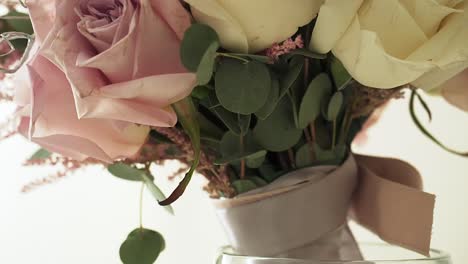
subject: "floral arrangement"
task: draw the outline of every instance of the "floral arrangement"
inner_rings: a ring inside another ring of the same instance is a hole
[[[10,57],[3,62],[3,72],[16,74],[10,78],[13,89],[2,91],[0,99],[13,101],[18,107],[8,127],[17,126],[3,134],[19,133],[43,147],[27,164],[62,165],[68,172],[90,164],[102,164],[114,175],[125,180],[142,182],[162,205],[171,212],[171,204],[181,197],[195,171],[208,179],[206,190],[213,199],[231,199],[265,186],[295,170],[319,166],[341,166],[352,154],[351,144],[372,112],[390,100],[403,97],[405,88],[411,92],[410,108],[413,119],[426,136],[449,151],[464,156],[468,154],[447,148],[424,128],[413,110],[418,102],[430,113],[430,109],[420,95],[420,89],[441,95],[462,110],[468,111],[468,88],[460,86],[444,86],[445,82],[468,68],[468,28],[467,1],[406,0],[402,1],[356,0],[297,0],[293,2],[277,0],[184,0],[25,0],[29,15],[10,14],[2,19],[2,52]],[[161,234],[141,226],[130,233],[119,253],[124,263],[153,263],[165,246]],[[173,193],[166,197],[154,183],[150,165],[176,159],[187,165],[185,176]],[[35,33],[27,26],[31,22]]]

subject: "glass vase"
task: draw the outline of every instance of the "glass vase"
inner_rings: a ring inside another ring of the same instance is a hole
[[[311,260],[284,258],[272,258],[253,256],[245,256],[236,254],[230,247],[225,247],[217,260],[216,264],[452,264],[450,257],[448,254],[442,251],[434,249],[430,251],[430,257],[426,257],[399,247],[386,244],[369,244],[361,244],[360,247],[364,260]]]

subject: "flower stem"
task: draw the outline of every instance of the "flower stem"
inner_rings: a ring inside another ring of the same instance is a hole
[[[241,61],[245,63],[249,63],[250,61],[247,59],[243,58],[239,56],[234,55],[227,53],[218,53],[218,55],[225,57],[236,59]]]
[[[140,229],[143,229],[143,196],[145,185],[146,184],[142,183],[140,193],[139,215],[139,219]]]

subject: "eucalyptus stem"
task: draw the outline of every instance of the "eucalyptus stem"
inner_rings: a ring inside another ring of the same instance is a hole
[[[290,161],[290,164],[293,169],[296,168],[294,154],[292,149],[288,149],[287,154],[288,152],[288,157]]]
[[[246,178],[245,177],[246,171],[245,173],[246,167],[245,160],[243,157],[241,160],[240,177],[242,179]],[[244,150],[244,138],[241,134],[240,139],[240,151],[243,156]]]
[[[336,145],[337,131],[337,121],[336,118],[333,122],[333,129],[332,144],[332,150],[334,150]]]
[[[145,185],[145,183],[142,183],[140,192],[140,196],[139,213],[139,221],[140,229],[143,229],[143,196]]]
[[[241,61],[245,63],[249,63],[250,61],[247,59],[243,58],[239,56],[234,55],[227,53],[218,53],[218,55],[225,57],[236,59]]]

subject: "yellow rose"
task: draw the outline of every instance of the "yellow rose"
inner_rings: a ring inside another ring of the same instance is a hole
[[[270,47],[274,44],[285,40],[297,32],[298,28],[309,23],[317,14],[323,0],[212,0],[184,0],[191,5],[191,11],[197,22],[209,25],[217,32],[221,41],[221,45],[226,49],[235,52],[250,53],[254,53]]]
[[[335,56],[339,58],[352,76],[359,82],[370,87],[381,88],[391,88],[410,83],[426,90],[433,90],[439,87],[446,81],[461,72],[468,67],[468,13],[464,11],[468,6],[468,0],[337,0],[326,0],[320,10],[311,40],[310,49],[320,53],[325,53],[332,51]],[[468,88],[464,87],[464,93],[468,93]]]

